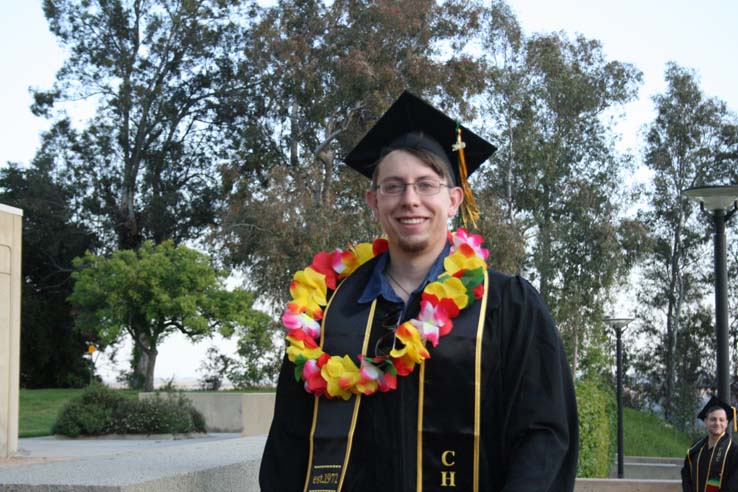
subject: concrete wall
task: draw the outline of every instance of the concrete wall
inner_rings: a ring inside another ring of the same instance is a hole
[[[194,407],[204,415],[208,432],[238,432],[245,436],[253,436],[267,434],[273,415],[275,393],[205,392],[176,392],[174,393],[159,393],[163,395],[175,396],[182,394],[191,401]],[[155,393],[139,393],[139,399],[154,397]]]
[[[20,343],[21,246],[22,228],[22,210],[0,204],[0,458],[6,458],[15,454],[18,446],[18,411],[19,389]]]

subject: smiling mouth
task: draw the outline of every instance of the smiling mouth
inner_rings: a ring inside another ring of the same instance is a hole
[[[414,225],[419,224],[425,221],[425,219],[423,218],[401,218],[397,220],[402,224],[407,225]]]

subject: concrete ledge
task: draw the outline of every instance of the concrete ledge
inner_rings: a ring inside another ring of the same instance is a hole
[[[92,492],[245,492],[258,491],[258,473],[261,456],[266,437],[260,436],[199,443],[195,439],[174,447],[144,450],[130,453],[21,465],[0,469],[0,492],[69,492],[73,491]]]
[[[685,458],[683,457],[678,458],[670,457],[653,457],[631,456],[624,456],[624,463],[643,463],[666,464],[670,464],[675,465],[682,466]],[[686,449],[685,454],[686,456]]]
[[[206,442],[196,439],[168,443],[168,447],[138,449],[117,454],[99,454],[112,453],[111,449],[97,447],[95,441],[84,442],[87,454],[80,458],[69,459],[59,455],[51,461],[39,462],[37,457],[25,463],[20,458],[7,468],[0,467],[0,492],[259,492],[258,473],[266,436],[257,436],[215,440]],[[676,480],[593,479],[576,479],[575,492],[681,492],[681,482]],[[37,453],[36,456],[51,456]],[[92,457],[93,452],[100,453]]]
[[[683,458],[670,458],[638,457],[626,456],[623,465],[624,478],[630,479],[681,480],[681,469],[683,465]],[[609,478],[617,478],[617,461],[612,465]]]
[[[580,478],[576,480],[575,488],[575,492],[681,492],[681,480],[642,480],[626,479],[584,479]]]
[[[237,432],[245,436],[254,436],[268,433],[273,415],[275,393],[204,392],[177,392],[165,393],[139,393],[139,399],[153,398],[157,394],[167,397],[177,397],[181,394],[190,400],[195,408],[204,415],[208,432]]]

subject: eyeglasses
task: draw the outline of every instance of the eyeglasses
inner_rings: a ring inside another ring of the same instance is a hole
[[[408,183],[397,180],[391,180],[385,181],[375,186],[375,190],[378,190],[379,194],[385,196],[399,196],[405,193],[407,187],[412,186],[418,195],[426,196],[430,196],[438,194],[442,187],[446,187],[451,188],[452,186],[433,180],[424,179],[414,182]]]
[[[375,357],[385,358],[389,356],[390,352],[395,349],[398,342],[396,336],[396,331],[402,318],[402,308],[399,306],[387,313],[381,323],[384,333],[380,336],[375,344],[375,349],[374,351]]]

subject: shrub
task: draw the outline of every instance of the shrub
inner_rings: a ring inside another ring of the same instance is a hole
[[[616,449],[616,414],[617,416],[615,397],[613,393],[596,382],[588,380],[579,380],[576,385],[576,393],[579,421],[579,459],[577,476],[584,477],[604,477],[608,476],[611,464],[614,460]]]
[[[93,384],[78,397],[71,400],[61,408],[52,429],[54,433],[74,437],[81,435],[97,435],[109,433],[112,423],[112,415],[115,409],[127,400],[103,385]]]
[[[144,433],[148,434],[165,433],[182,433],[205,432],[205,420],[201,413],[192,407],[191,402],[182,395],[177,397],[163,398],[157,393],[155,397],[136,401],[129,401],[116,410],[114,417],[114,432],[123,434],[132,433]]]
[[[194,408],[189,400],[180,394],[176,397],[164,398],[159,397],[143,400],[128,400],[103,385],[93,385],[77,398],[69,401],[60,411],[53,428],[53,433],[74,437],[81,435],[98,435],[110,433],[127,434],[139,433],[144,434],[205,432],[205,420],[201,413]]]

